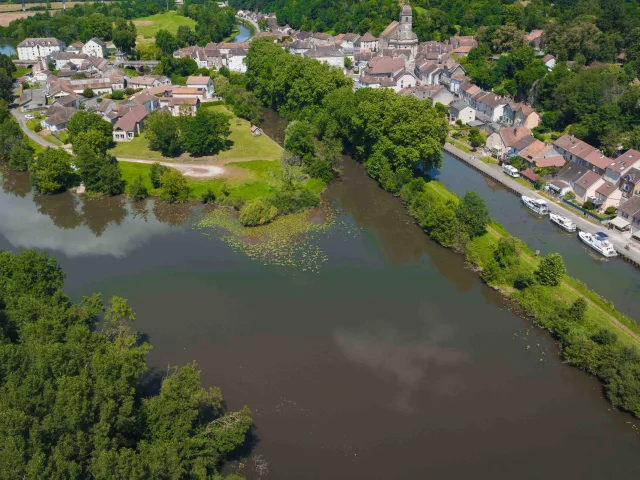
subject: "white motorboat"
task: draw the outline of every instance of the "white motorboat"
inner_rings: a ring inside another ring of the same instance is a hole
[[[608,235],[603,232],[598,232],[594,234],[582,231],[579,231],[578,235],[581,241],[605,257],[613,257],[617,256],[617,253],[610,241],[608,239]]]
[[[540,199],[536,199],[529,197],[523,195],[521,198],[522,202],[530,209],[536,213],[540,215],[547,215],[549,212],[548,206],[546,201]]]
[[[575,232],[577,227],[575,223],[568,218],[554,213],[549,213],[550,221],[555,224],[564,230],[568,232]]]

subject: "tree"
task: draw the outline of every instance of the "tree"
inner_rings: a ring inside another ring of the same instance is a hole
[[[45,194],[53,194],[62,192],[78,184],[78,177],[71,165],[71,155],[62,149],[54,148],[47,148],[32,164],[30,171],[30,179],[33,186],[38,192]]]
[[[10,74],[4,69],[0,69],[0,98],[8,102],[12,100],[13,96],[13,82]]]
[[[169,31],[165,29],[160,29],[156,34],[155,38],[155,42],[156,46],[160,49],[163,55],[172,55],[173,52],[182,46],[180,41],[175,38]]]
[[[154,188],[160,188],[162,183],[162,178],[163,174],[167,171],[169,167],[167,167],[155,161],[150,168],[149,175],[151,183]]]
[[[197,42],[197,38],[193,31],[190,27],[185,25],[182,25],[178,27],[176,38],[183,46],[190,45],[195,45]]]
[[[486,141],[486,139],[479,129],[475,128],[471,128],[469,132],[469,134],[468,138],[470,143],[474,150],[477,149],[478,146],[483,145]]]
[[[6,117],[0,124],[0,159],[7,161],[10,159],[10,155],[14,147],[24,138],[24,134],[21,129],[18,123],[11,118]]]
[[[113,125],[109,122],[102,119],[102,117],[94,113],[82,110],[79,110],[73,114],[67,126],[67,130],[70,136],[71,143],[74,143],[75,136],[81,133],[88,132],[91,130],[95,130],[101,133],[106,138],[112,139],[112,135]]]
[[[546,286],[556,286],[560,284],[566,272],[565,266],[561,255],[557,253],[552,253],[545,256],[541,261],[535,273],[539,283]]]
[[[90,88],[85,88],[82,93],[82,96],[85,98],[89,99],[94,97],[95,95],[92,89]]]
[[[203,203],[208,204],[213,204],[216,200],[216,196],[214,192],[211,188],[207,188],[207,190],[202,194],[201,199]]]
[[[22,138],[12,149],[9,156],[8,166],[15,171],[27,171],[33,159],[34,151],[26,138]]]
[[[104,153],[99,153],[87,145],[83,145],[78,151],[75,162],[81,180],[87,191],[93,193],[100,193],[112,196],[122,194],[124,190],[124,182],[116,159]]]
[[[211,111],[208,109],[198,109],[194,117],[185,117],[186,126],[183,130],[182,137],[183,135],[182,143],[186,151],[196,156],[216,154],[225,149],[227,145],[227,139],[231,133],[230,126],[229,116],[220,112]]]
[[[114,90],[111,95],[111,99],[116,100],[123,100],[125,96],[125,92],[121,90]]]
[[[147,135],[149,139],[149,145],[151,149],[160,151],[164,156],[171,157],[179,155],[183,150],[182,140],[180,134],[179,121],[178,117],[174,117],[170,112],[152,112],[148,117],[146,124]]]
[[[119,18],[116,21],[115,28],[113,32],[113,43],[119,50],[126,54],[127,54],[134,50],[136,45],[136,38],[137,34],[135,24],[131,21],[127,22],[123,19]]]
[[[220,96],[224,98],[226,94],[230,87],[230,84],[228,80],[225,76],[220,75],[214,78],[214,86],[216,93]]]
[[[243,225],[248,226],[256,226],[269,223],[277,216],[278,212],[277,208],[268,204],[260,199],[248,203],[241,208],[240,213],[240,220]]]
[[[146,199],[149,196],[147,188],[141,175],[138,175],[130,184],[128,187],[128,194],[131,199],[135,201],[138,201]]]
[[[471,238],[483,235],[486,231],[486,227],[491,221],[489,211],[484,200],[476,192],[468,191],[459,204],[456,211],[456,215],[458,219],[467,229]]]
[[[584,318],[586,314],[587,308],[588,308],[587,303],[584,298],[580,297],[574,301],[570,307],[567,312],[567,317],[572,320],[576,322],[581,322]]]
[[[112,137],[106,133],[106,129],[91,128],[87,131],[75,134],[72,139],[72,146],[73,152],[77,154],[83,147],[88,147],[96,153],[105,154],[112,144]]]
[[[174,169],[167,169],[163,174],[161,178],[161,182],[160,199],[165,202],[170,203],[184,203],[188,198],[190,191],[187,180],[182,173]]]
[[[313,140],[312,125],[305,121],[293,121],[286,127],[284,145],[285,149],[303,158],[307,155],[315,155],[315,145]]]

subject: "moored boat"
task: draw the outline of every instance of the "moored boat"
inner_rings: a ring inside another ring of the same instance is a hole
[[[549,212],[547,202],[541,199],[536,199],[523,195],[521,198],[522,202],[530,209],[539,215],[547,215]]]
[[[594,234],[582,231],[579,231],[578,235],[581,241],[605,257],[614,257],[618,255],[608,238],[610,237],[603,232],[598,232]]]
[[[568,232],[575,232],[577,227],[575,223],[568,218],[554,213],[549,213],[550,218],[551,222],[555,224],[564,230]]]

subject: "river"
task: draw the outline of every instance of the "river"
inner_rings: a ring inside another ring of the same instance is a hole
[[[14,46],[8,40],[4,39],[0,39],[0,54],[2,54],[10,56],[16,53],[16,50]]]
[[[128,298],[137,315],[136,327],[155,345],[149,357],[150,367],[162,373],[171,365],[197,360],[205,383],[221,387],[231,409],[248,404],[254,412],[257,442],[253,451],[270,461],[270,479],[354,479],[439,478],[464,479],[474,476],[499,479],[638,478],[640,438],[627,415],[612,411],[595,379],[562,363],[549,336],[510,311],[499,295],[482,284],[477,275],[464,269],[464,260],[430,241],[407,215],[399,201],[382,191],[355,162],[346,160],[343,178],[332,184],[323,196],[335,211],[335,227],[313,241],[329,258],[317,274],[259,263],[192,227],[202,209],[142,202],[133,207],[122,201],[79,198],[69,193],[45,198],[30,192],[27,174],[5,173],[0,194],[0,249],[36,248],[54,254],[67,273],[66,291],[75,299],[95,291]]]
[[[247,41],[251,36],[251,29],[246,26],[242,23],[238,23],[235,25],[239,28],[239,33],[233,38],[232,42],[236,43],[243,42]]]

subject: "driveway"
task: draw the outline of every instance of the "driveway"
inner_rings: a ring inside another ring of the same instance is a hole
[[[26,120],[23,113],[19,112],[17,108],[13,108],[11,111],[12,115],[16,118],[22,129],[26,135],[37,143],[45,147],[56,147],[58,146],[47,141],[38,135],[27,127]]]

